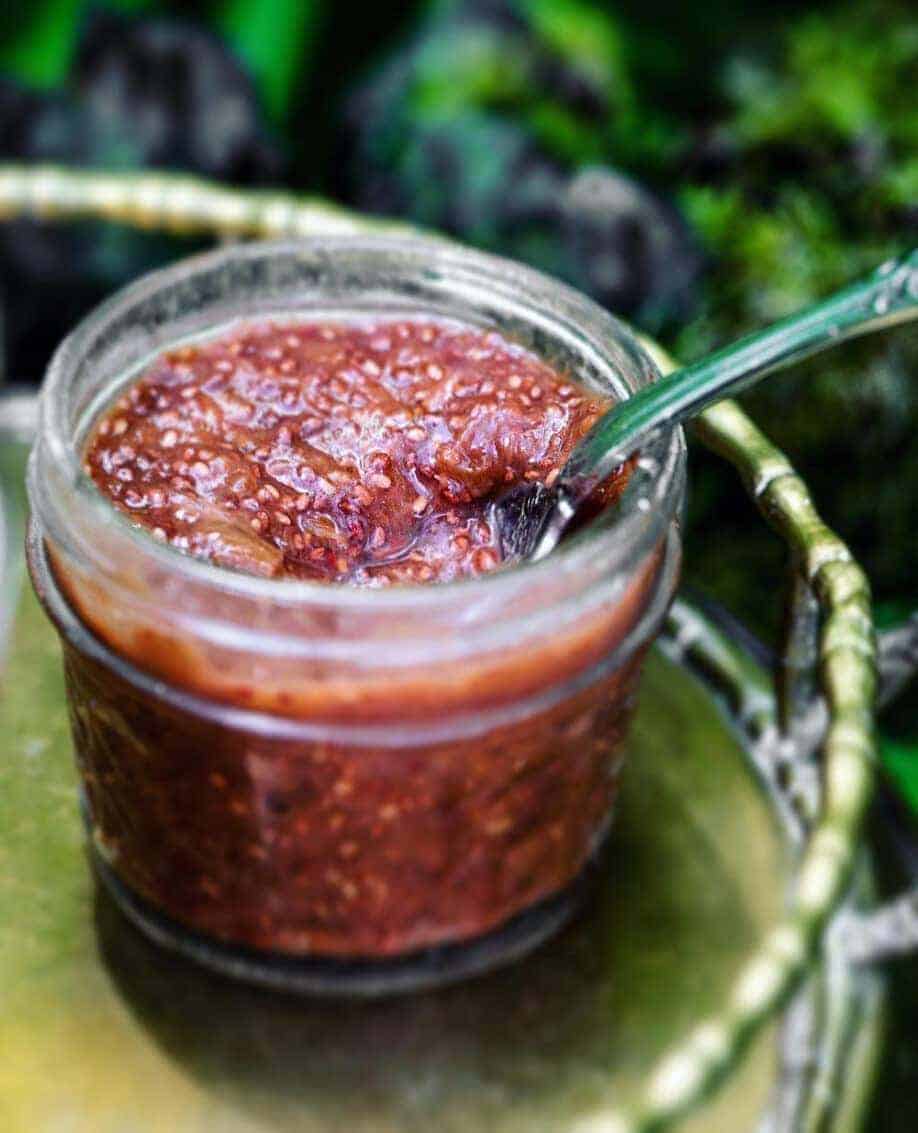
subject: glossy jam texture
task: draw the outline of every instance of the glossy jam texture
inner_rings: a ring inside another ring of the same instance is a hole
[[[214,339],[178,349],[159,357],[100,419],[86,448],[86,469],[100,490],[134,521],[183,551],[253,574],[378,586],[398,582],[445,581],[484,574],[500,565],[500,546],[488,518],[488,503],[503,490],[524,480],[549,482],[607,403],[557,372],[531,352],[493,332],[450,321],[377,319],[347,322],[245,323]]]

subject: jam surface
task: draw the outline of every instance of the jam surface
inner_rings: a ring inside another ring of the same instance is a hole
[[[91,436],[85,455],[86,470],[104,495],[158,539],[223,566],[269,577],[337,581],[366,586],[449,580],[483,574],[501,565],[500,541],[488,520],[489,504],[500,492],[524,480],[550,483],[571,450],[609,403],[570,381],[531,352],[493,332],[446,320],[391,319],[245,323],[217,338],[177,349],[158,358],[103,416]]]

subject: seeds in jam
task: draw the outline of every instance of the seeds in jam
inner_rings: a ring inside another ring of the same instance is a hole
[[[501,565],[500,545],[487,517],[489,501],[521,480],[548,482],[608,403],[565,378],[534,354],[496,333],[449,321],[390,319],[346,322],[246,323],[218,338],[177,349],[158,358],[99,421],[87,447],[85,468],[103,494],[156,538],[221,565],[263,576],[347,582],[365,586],[450,580],[487,573]]]

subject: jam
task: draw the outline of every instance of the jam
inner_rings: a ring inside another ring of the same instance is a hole
[[[269,322],[245,325],[211,341],[174,350],[155,361],[97,424],[86,453],[86,468],[103,495],[160,540],[221,565],[269,577],[344,582],[364,586],[450,581],[485,574],[501,565],[500,543],[487,515],[489,500],[521,481],[551,482],[576,441],[585,433],[608,403],[566,379],[534,354],[495,333],[457,323],[402,319],[359,322]]]
[[[380,316],[353,320],[246,320],[209,339],[178,346],[148,364],[94,423],[79,453],[98,491],[151,538],[138,541],[107,529],[99,568],[45,540],[47,563],[33,546],[32,576],[62,635],[72,726],[95,848],[123,886],[169,923],[230,946],[288,957],[386,959],[483,937],[568,889],[596,852],[609,823],[644,651],[671,594],[678,551],[666,534],[618,574],[596,559],[585,568],[598,584],[584,584],[581,570],[510,570],[488,516],[495,497],[523,481],[549,482],[608,402],[501,334],[441,318]],[[278,581],[279,587],[230,586],[148,553],[156,540],[227,569],[213,573],[239,584],[238,572]],[[494,584],[474,588],[435,586],[491,573]],[[603,504],[619,492],[627,472],[604,488]],[[301,594],[301,580],[328,583]]]

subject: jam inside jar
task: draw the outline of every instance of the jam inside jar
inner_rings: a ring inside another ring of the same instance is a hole
[[[36,587],[61,636],[74,741],[98,872],[132,920],[166,945],[233,975],[291,989],[359,994],[430,985],[494,966],[533,947],[571,915],[609,824],[642,659],[674,595],[679,559],[678,517],[684,491],[684,445],[678,430],[654,442],[632,469],[617,501],[541,564],[495,567],[489,557],[439,583],[397,570],[381,581],[352,576],[347,554],[315,556],[316,569],[235,571],[140,528],[102,493],[84,466],[87,446],[104,413],[159,356],[217,336],[237,324],[456,325],[502,336],[600,401],[624,396],[655,377],[653,365],[622,326],[583,296],[527,268],[435,241],[373,236],[238,246],[190,260],[145,278],[101,306],[60,346],[45,382],[41,431],[30,465],[30,567]],[[374,545],[370,526],[359,546]]]

